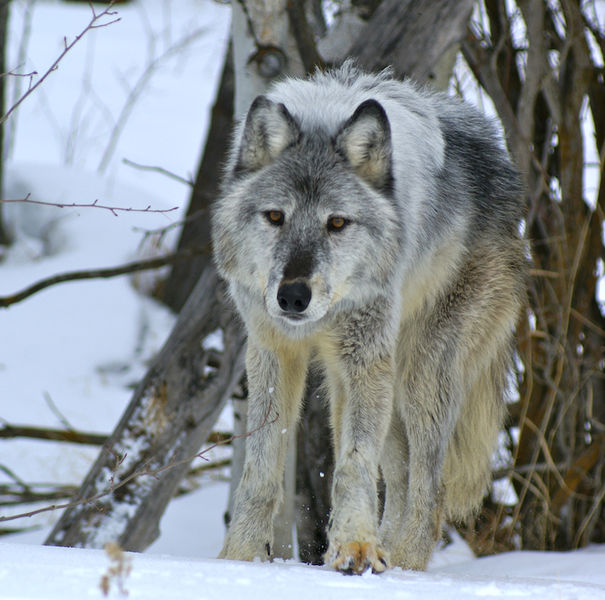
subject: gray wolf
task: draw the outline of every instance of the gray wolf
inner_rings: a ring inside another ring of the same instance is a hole
[[[271,558],[273,519],[281,500],[287,430],[296,426],[309,362],[316,361],[323,368],[328,390],[335,458],[326,562],[345,573],[380,572],[390,566],[424,570],[446,519],[460,521],[478,509],[490,481],[490,461],[504,414],[504,397],[509,387],[513,331],[524,301],[526,246],[520,232],[524,209],[519,178],[492,123],[464,103],[392,78],[388,72],[367,75],[348,62],[336,71],[318,73],[308,80],[285,79],[253,102],[245,120],[236,130],[222,195],[214,207],[212,228],[216,263],[248,331],[246,363],[249,389],[249,431],[244,469],[221,557],[235,559]],[[386,486],[385,510],[379,515],[376,481],[382,476]]]

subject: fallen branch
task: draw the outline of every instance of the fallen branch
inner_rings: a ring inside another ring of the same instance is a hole
[[[31,426],[17,426],[8,424],[4,424],[0,429],[0,439],[6,439],[23,438],[34,439],[90,445],[103,445],[109,437],[109,435],[83,432],[70,429],[61,429],[61,430]],[[213,443],[230,444],[232,433],[214,431],[208,437],[208,443]]]
[[[45,483],[28,483],[24,485],[15,483],[0,484],[0,506],[17,506],[23,504],[29,504],[73,498],[79,487],[75,485],[61,485]],[[191,480],[211,471],[222,469],[231,465],[231,457],[208,462],[191,469],[185,474],[183,482],[187,481],[187,485],[181,485],[175,495],[179,497],[188,494],[200,487],[199,483],[191,484]]]
[[[6,424],[0,428],[0,439],[24,438],[64,442],[91,445],[103,445],[107,439],[108,436],[102,434],[88,433],[70,430],[60,430],[27,426],[15,426]]]
[[[175,467],[186,464],[197,458],[207,461],[204,455],[219,446],[225,445],[232,442],[237,439],[246,438],[268,425],[275,423],[280,416],[277,412],[273,418],[269,420],[272,408],[270,403],[264,421],[256,428],[244,434],[230,436],[228,440],[216,442],[205,449],[193,455],[156,468],[146,468],[133,472],[117,483],[113,483],[100,492],[90,497],[59,504],[54,504],[31,511],[8,516],[0,516],[0,523],[10,521],[60,509],[66,509],[87,504],[93,504],[105,497],[116,492],[138,477],[145,476],[149,476],[155,478],[160,474]],[[125,455],[116,458],[116,469],[118,469],[126,457]],[[153,460],[149,459],[148,464]]]
[[[11,305],[22,301],[40,291],[51,286],[61,283],[79,280],[114,277],[145,270],[155,269],[184,260],[189,259],[196,255],[209,252],[209,248],[199,248],[180,251],[155,258],[131,262],[118,267],[76,271],[55,275],[39,281],[16,293],[8,296],[0,296],[0,308],[5,308]]]

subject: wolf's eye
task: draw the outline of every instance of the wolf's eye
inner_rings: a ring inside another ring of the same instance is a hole
[[[348,222],[345,218],[338,216],[333,216],[328,219],[328,231],[337,231],[342,230],[346,226]]]
[[[270,210],[265,213],[265,215],[270,224],[277,226],[283,225],[284,220],[284,216],[283,212],[276,210]]]

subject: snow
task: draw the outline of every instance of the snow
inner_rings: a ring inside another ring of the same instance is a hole
[[[126,558],[130,563],[131,573],[121,582],[130,599],[223,600],[227,598],[245,598],[249,600],[265,600],[269,598],[349,600],[375,599],[382,596],[390,599],[493,598],[556,598],[560,600],[597,600],[605,597],[605,587],[595,574],[602,570],[605,558],[604,549],[589,549],[571,553],[516,553],[476,560],[423,573],[410,572],[394,569],[380,575],[344,576],[323,567],[312,567],[298,564],[293,561],[268,563],[245,563],[212,559],[190,559],[127,553]],[[84,598],[103,598],[99,583],[112,564],[104,551],[28,546],[0,543],[0,598],[15,600],[80,600]],[[123,598],[114,579],[111,586],[110,598]]]
[[[25,198],[48,202],[107,205],[140,209],[166,210],[177,206],[177,211],[113,213],[99,208],[59,208],[19,203],[2,206],[17,241],[0,259],[0,296],[11,294],[44,277],[72,270],[114,266],[172,249],[178,231],[174,229],[162,237],[143,233],[176,223],[186,207],[188,187],[159,173],[136,170],[122,163],[122,158],[160,167],[190,178],[195,172],[222,61],[229,22],[229,8],[209,0],[142,0],[118,7],[120,22],[88,33],[12,119],[4,198]],[[161,535],[144,554],[126,555],[132,570],[122,583],[130,598],[251,598],[401,598],[605,598],[605,546],[563,554],[520,552],[476,560],[461,539],[435,554],[427,574],[392,570],[379,576],[346,577],[325,568],[304,566],[296,562],[244,563],[215,560],[222,543],[228,484],[223,473],[203,478],[201,488],[173,499],[161,521]],[[67,423],[78,430],[109,434],[130,399],[133,388],[170,332],[175,316],[140,292],[153,286],[154,275],[73,282],[54,286],[0,312],[0,422],[58,428]],[[55,511],[0,524],[28,530],[0,537],[0,600],[65,600],[102,597],[101,580],[115,564],[104,551],[45,547],[41,545],[60,513]],[[61,50],[64,36],[71,40],[90,20],[90,7],[76,3],[42,0],[11,3],[9,65],[21,72],[44,72]],[[0,465],[25,482],[79,484],[99,451],[94,447],[19,439],[0,441]],[[160,59],[136,101],[105,167],[99,170],[117,121],[148,64],[200,28],[202,33],[178,52]],[[31,33],[23,62],[18,54],[27,7],[31,5]],[[221,350],[223,341],[219,331],[200,341],[208,351]],[[0,484],[14,483],[14,478],[0,468]],[[114,580],[109,597],[123,597]],[[23,509],[1,507],[0,514],[7,516]],[[228,427],[230,416],[225,413],[217,428]],[[222,448],[208,458],[224,456]]]

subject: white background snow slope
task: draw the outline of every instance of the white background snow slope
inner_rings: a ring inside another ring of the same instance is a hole
[[[119,8],[120,23],[88,33],[36,93],[29,97],[12,120],[4,198],[22,198],[30,192],[32,200],[85,204],[97,202],[126,208],[179,209],[168,213],[120,213],[117,217],[99,208],[62,209],[22,204],[3,206],[17,241],[0,259],[0,295],[10,294],[41,278],[74,269],[112,266],[172,247],[177,231],[170,232],[158,250],[142,232],[178,222],[188,198],[188,187],[160,174],[138,171],[121,163],[123,158],[161,167],[190,178],[195,172],[222,61],[229,24],[229,8],[208,0],[141,0]],[[566,554],[520,552],[476,560],[461,540],[436,554],[428,573],[409,573],[396,569],[379,576],[345,577],[322,568],[304,566],[297,563],[250,564],[215,560],[223,537],[222,519],[228,484],[216,476],[205,480],[200,490],[173,500],[161,524],[161,538],[144,554],[130,556],[131,570],[123,585],[132,599],[291,598],[433,598],[516,597],[582,599],[605,598],[605,548],[597,547]],[[0,423],[62,427],[66,421],[77,430],[110,433],[151,357],[161,346],[175,319],[167,310],[141,295],[128,277],[63,284],[48,289],[19,304],[0,310]],[[104,551],[41,547],[58,513],[44,514],[3,524],[29,531],[0,537],[0,600],[17,599],[77,600],[102,597],[100,582],[112,564]],[[12,0],[9,66],[20,72],[45,71],[62,49],[64,36],[71,40],[91,19],[88,6],[54,0]],[[0,440],[0,483],[14,482],[79,484],[95,457],[97,448],[23,440]],[[129,96],[150,63],[155,63],[103,168],[98,169]],[[31,8],[30,38],[22,55],[18,48],[27,28],[27,7]],[[204,32],[176,52],[169,51],[201,28]],[[148,276],[134,279],[139,286],[150,285]],[[110,597],[122,597],[114,582]],[[3,507],[1,515],[15,514]]]

